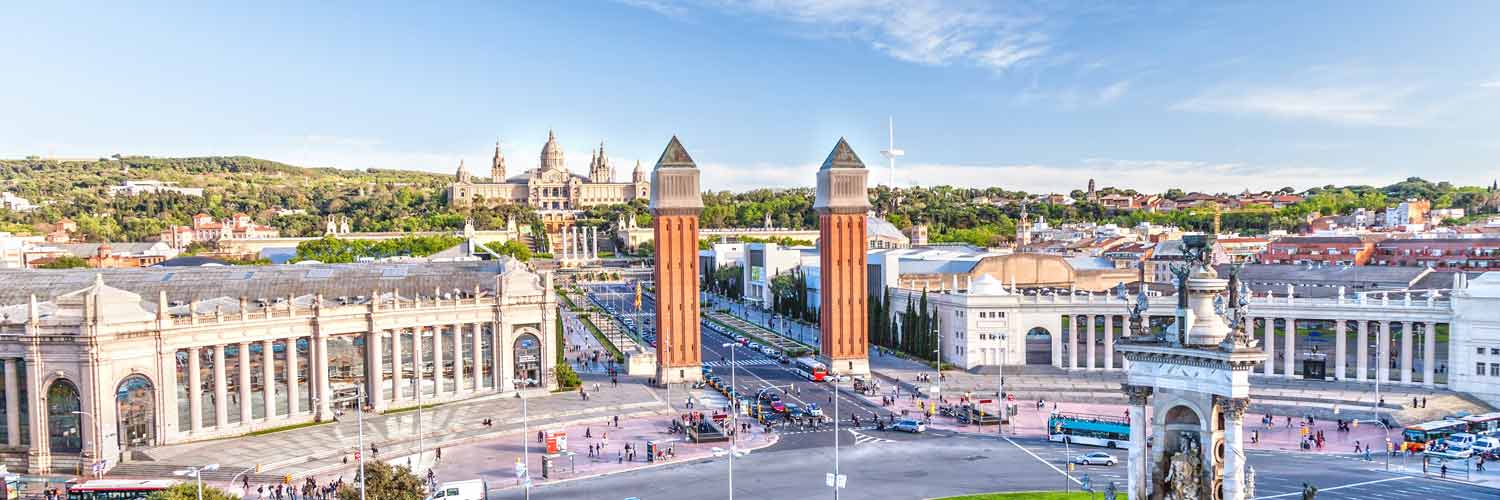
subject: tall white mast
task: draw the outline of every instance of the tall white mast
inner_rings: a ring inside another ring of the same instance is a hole
[[[896,148],[894,144],[894,130],[893,117],[889,117],[888,134],[889,145],[888,149],[881,151],[881,154],[888,159],[890,172],[889,186],[894,189],[896,186],[896,170],[895,163],[897,157],[904,156],[904,150]]]

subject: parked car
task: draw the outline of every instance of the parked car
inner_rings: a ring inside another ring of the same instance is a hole
[[[914,433],[921,433],[925,432],[926,427],[924,423],[918,420],[912,419],[903,419],[896,422],[892,427],[894,430]]]
[[[1489,453],[1500,449],[1500,438],[1490,437],[1478,438],[1471,447],[1477,453]]]
[[[1103,452],[1093,452],[1087,454],[1076,456],[1073,463],[1084,465],[1099,465],[1112,466],[1118,464],[1118,459],[1110,454]]]

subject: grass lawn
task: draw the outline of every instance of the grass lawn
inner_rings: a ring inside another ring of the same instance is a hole
[[[1090,500],[1090,493],[1075,491],[1066,493],[1057,491],[1031,491],[1028,492],[985,493],[981,494],[948,497],[944,497],[934,500]]]

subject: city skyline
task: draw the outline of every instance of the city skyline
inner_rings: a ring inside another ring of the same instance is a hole
[[[12,119],[0,127],[0,156],[100,157],[116,153],[162,156],[249,155],[304,166],[397,168],[452,173],[461,159],[471,166],[486,165],[498,137],[515,172],[532,168],[547,130],[556,129],[574,172],[584,171],[589,148],[605,140],[619,176],[639,160],[649,166],[673,133],[694,148],[708,190],[808,186],[828,144],[843,135],[861,156],[874,159],[886,145],[886,118],[894,115],[902,185],[955,185],[1066,193],[1087,181],[1157,193],[1168,188],[1230,192],[1338,184],[1384,185],[1413,175],[1477,186],[1491,183],[1500,144],[1490,133],[1500,118],[1500,65],[1481,56],[1495,37],[1480,26],[1492,4],[1440,11],[1397,5],[1353,12],[1326,6],[1221,6],[1045,7],[938,1],[906,7],[886,2],[633,2],[585,4],[470,4],[450,8],[316,6],[292,16],[271,10],[114,9],[95,6],[21,6],[6,27],[18,35],[0,49],[17,73],[43,76],[0,83]]]

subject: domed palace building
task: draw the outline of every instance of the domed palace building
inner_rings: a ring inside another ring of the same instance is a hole
[[[551,130],[541,151],[538,167],[508,178],[505,159],[497,141],[488,180],[474,178],[461,162],[448,194],[452,206],[490,206],[506,204],[523,204],[535,208],[550,234],[572,224],[575,216],[590,206],[626,203],[636,199],[649,199],[650,187],[648,174],[637,160],[629,182],[614,182],[613,166],[602,145],[592,153],[587,176],[572,173],[566,166],[563,151]]]

